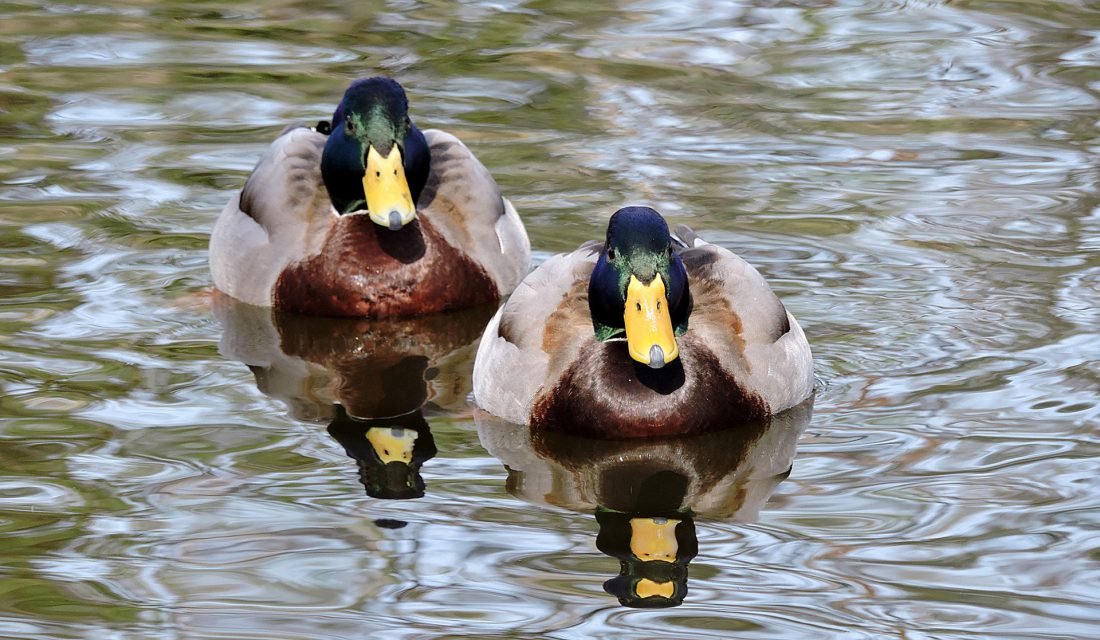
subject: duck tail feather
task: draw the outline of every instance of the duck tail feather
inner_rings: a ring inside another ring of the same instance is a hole
[[[675,239],[679,240],[685,247],[690,248],[704,243],[700,236],[685,224],[677,224],[674,229],[674,233]]]

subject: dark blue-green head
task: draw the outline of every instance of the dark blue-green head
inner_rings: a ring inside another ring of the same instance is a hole
[[[658,369],[679,356],[675,338],[686,332],[692,305],[685,268],[674,247],[667,223],[659,213],[648,207],[625,207],[616,212],[609,221],[606,241],[591,276],[589,287],[589,306],[597,339],[603,341],[625,335],[630,355],[634,360]]]
[[[430,157],[426,140],[409,118],[407,98],[403,89],[396,81],[381,76],[353,81],[334,113],[329,136],[323,151],[321,165],[323,179],[334,207],[341,214],[367,209],[374,223],[395,230],[415,219],[416,202],[428,176]]]

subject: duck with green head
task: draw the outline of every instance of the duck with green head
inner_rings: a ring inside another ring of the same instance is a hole
[[[262,157],[239,194],[228,203],[215,225],[210,244],[211,269],[217,289],[247,303],[316,315],[381,317],[415,315],[478,305],[507,295],[527,271],[531,250],[522,222],[487,170],[457,138],[439,130],[421,130],[411,121],[405,90],[392,79],[377,77],[358,80],[350,84],[330,121],[314,127],[292,126],[285,130]]]
[[[611,217],[604,243],[589,243],[570,254],[554,256],[528,276],[486,328],[474,367],[474,392],[477,403],[491,413],[534,429],[549,429],[600,437],[655,437],[717,430],[777,413],[802,402],[812,394],[814,381],[811,351],[803,331],[755,269],[729,250],[707,243],[682,224],[674,237],[662,216],[649,207],[625,207]]]

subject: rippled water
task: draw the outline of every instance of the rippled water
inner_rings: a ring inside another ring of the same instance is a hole
[[[1100,636],[1100,440],[1100,225],[1097,124],[1100,114],[1100,11],[1090,2],[416,2],[0,3],[0,534],[0,636],[11,638],[351,638],[382,630],[388,636],[863,638],[1094,638]],[[622,203],[644,201],[758,265],[805,327],[814,348],[820,385],[814,407],[775,422],[696,440],[613,444],[528,436],[474,412],[466,394],[477,326],[492,309],[416,324],[312,322],[260,312],[209,296],[205,248],[214,217],[285,122],[324,118],[350,78],[380,70],[408,86],[417,121],[456,132],[474,149],[521,211],[540,259],[601,234],[607,216]],[[648,566],[632,555],[631,532],[671,527],[677,544],[674,562]],[[639,609],[626,592],[646,575],[678,608]],[[383,465],[368,443],[408,443],[408,459]]]

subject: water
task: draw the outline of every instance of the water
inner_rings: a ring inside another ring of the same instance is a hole
[[[503,2],[278,3],[0,2],[0,579],[0,636],[11,638],[349,638],[378,630],[388,636],[859,638],[1092,638],[1100,636],[1100,481],[1098,477],[1100,229],[1097,128],[1100,111],[1100,11],[1086,2]],[[743,255],[760,268],[811,336],[820,384],[813,411],[706,441],[610,445],[528,437],[476,414],[466,397],[478,311],[432,327],[296,322],[210,299],[205,248],[214,217],[285,122],[324,118],[350,78],[377,70],[408,86],[415,120],[462,136],[492,171],[525,220],[540,259],[600,235],[608,215],[623,203],[647,203]],[[603,585],[632,566],[622,532],[674,522],[680,607],[626,608]],[[363,444],[369,433],[413,446],[407,475],[375,468]],[[406,421],[361,422],[334,406],[403,409],[427,403]],[[419,500],[381,500],[367,493],[416,492]]]

